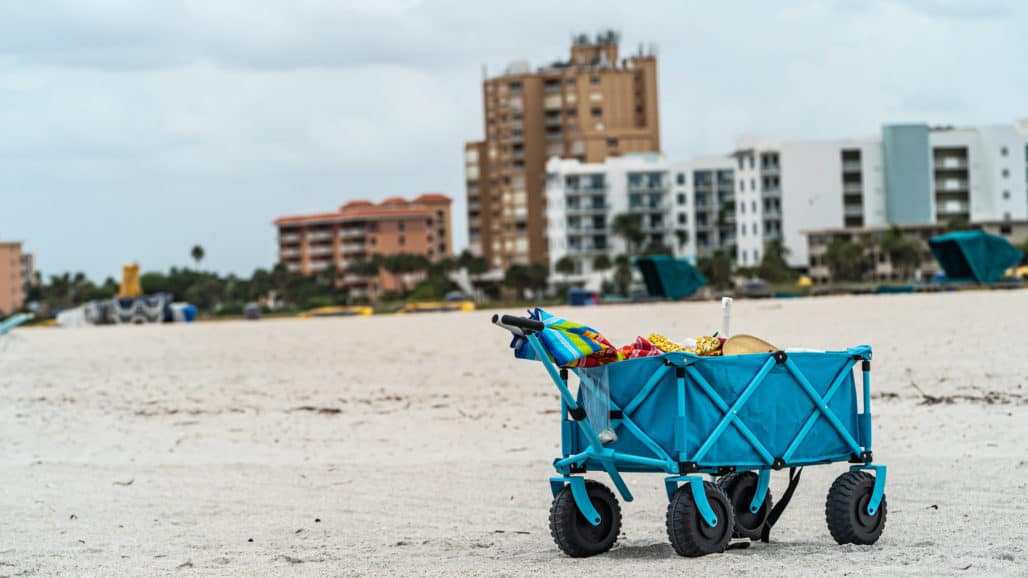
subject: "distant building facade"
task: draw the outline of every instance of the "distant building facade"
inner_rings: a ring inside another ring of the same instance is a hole
[[[788,252],[787,263],[794,267],[806,267],[809,259],[804,231],[816,229],[874,227],[886,224],[945,224],[953,219],[962,222],[1014,221],[1028,219],[1028,122],[1015,125],[957,128],[932,128],[926,125],[883,125],[881,137],[828,141],[800,141],[740,140],[733,156],[737,159],[738,265],[749,266],[759,263],[767,241],[780,238]]]
[[[887,255],[877,249],[878,244],[893,225],[874,225],[865,227],[850,227],[812,230],[804,232],[809,242],[808,252],[809,258],[808,273],[812,281],[817,284],[833,282],[832,271],[825,259],[825,254],[830,244],[836,241],[852,242],[865,247],[865,277],[872,281],[909,281],[904,272],[897,269]],[[895,225],[904,237],[917,243],[921,264],[915,270],[925,281],[941,269],[929,249],[928,242],[931,238],[947,232],[946,223],[928,223],[923,224]],[[1005,238],[1013,244],[1020,245],[1028,238],[1028,220],[971,222],[970,226]]]
[[[357,260],[368,260],[374,255],[389,255],[403,253],[423,255],[433,262],[452,255],[451,200],[448,196],[429,192],[410,201],[397,197],[387,199],[378,204],[367,201],[350,201],[334,212],[282,217],[274,221],[278,231],[279,261],[285,264],[291,272],[308,275],[321,272],[333,266],[342,273],[342,282],[348,286],[353,294],[372,296],[384,291],[398,290],[400,281],[385,273],[370,279],[346,273],[347,266]]]
[[[23,259],[22,246],[20,242],[0,242],[0,315],[9,315],[23,308],[25,295],[24,290],[26,280],[23,273]]]
[[[546,164],[552,157],[576,159],[582,163],[601,163],[607,158],[635,152],[660,151],[656,56],[642,52],[624,59],[619,56],[617,33],[605,31],[593,39],[583,35],[573,38],[570,59],[533,70],[525,61],[510,64],[502,75],[483,80],[484,140],[466,143],[464,150],[470,251],[485,258],[491,267],[503,269],[514,263],[551,263],[544,204]]]

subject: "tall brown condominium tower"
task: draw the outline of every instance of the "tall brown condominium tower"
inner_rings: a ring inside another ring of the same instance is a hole
[[[619,58],[617,33],[608,30],[593,38],[581,34],[573,39],[569,61],[553,63],[533,71],[525,61],[510,64],[502,75],[483,80],[485,140],[465,144],[465,153],[469,246],[474,253],[485,257],[492,267],[504,269],[515,263],[548,263],[545,215],[545,162],[552,157],[577,158],[584,162],[597,162],[629,152],[660,151],[657,86],[657,64],[654,52],[642,50],[627,58]]]

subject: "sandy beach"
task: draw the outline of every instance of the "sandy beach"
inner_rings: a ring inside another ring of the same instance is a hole
[[[493,312],[76,329],[19,329],[0,342],[0,576],[55,575],[645,575],[758,573],[771,576],[821,573],[1025,575],[1028,569],[1028,290],[735,302],[732,330],[761,336],[783,347],[842,348],[867,342],[874,346],[875,459],[889,466],[887,529],[874,547],[837,546],[825,528],[824,495],[844,464],[808,468],[795,498],[768,543],[697,559],[678,557],[665,534],[666,499],[659,474],[629,476],[637,500],[623,504],[623,533],[611,553],[587,559],[569,559],[552,542],[547,523],[551,461],[559,452],[558,396],[539,365],[512,359],[508,335],[488,323]],[[678,338],[712,332],[721,324],[717,302],[558,309],[553,311],[599,328],[618,345],[654,331]],[[771,491],[780,495],[785,475],[775,474]]]

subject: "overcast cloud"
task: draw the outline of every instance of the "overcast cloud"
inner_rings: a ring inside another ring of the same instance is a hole
[[[207,248],[206,268],[245,274],[275,262],[275,216],[331,209],[348,200],[441,191],[456,198],[456,247],[465,246],[462,145],[482,137],[480,86],[483,64],[494,74],[514,59],[538,65],[566,57],[571,33],[613,27],[623,32],[623,53],[649,42],[658,46],[662,142],[671,160],[725,152],[744,134],[791,138],[833,138],[877,133],[882,122],[913,121],[955,125],[1009,123],[1028,116],[1028,3],[983,1],[621,2],[576,1],[454,2],[185,0],[176,2],[125,0],[64,2],[35,0],[0,4],[0,240],[23,240],[45,273],[79,269],[98,279],[119,273],[121,264],[138,259],[147,270],[189,264],[189,248],[197,242]]]

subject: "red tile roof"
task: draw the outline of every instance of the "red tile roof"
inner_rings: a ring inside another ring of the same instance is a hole
[[[350,201],[341,206],[339,212],[332,212],[280,217],[273,222],[277,226],[321,222],[333,223],[359,219],[375,219],[392,217],[399,218],[434,216],[434,210],[416,203],[452,203],[451,198],[440,193],[426,193],[419,196],[413,201],[408,201],[401,197],[391,197],[384,200],[378,205],[366,200],[358,200]]]
[[[438,193],[432,192],[434,193],[425,193],[415,198],[414,202],[442,202],[451,203],[452,199],[444,194]]]

